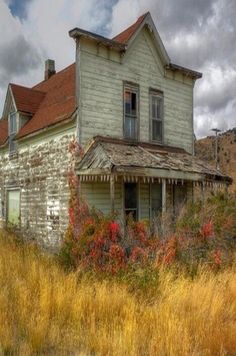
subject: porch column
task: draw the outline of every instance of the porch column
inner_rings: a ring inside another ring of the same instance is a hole
[[[111,208],[111,213],[113,214],[115,211],[115,181],[113,173],[110,177],[110,192]]]
[[[203,180],[201,187],[201,198],[203,205],[205,201],[205,183]]]
[[[162,212],[166,212],[166,179],[162,179]]]

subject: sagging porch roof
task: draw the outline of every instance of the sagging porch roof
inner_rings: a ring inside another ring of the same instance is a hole
[[[114,174],[118,176],[125,176],[148,177],[197,181],[204,182],[204,181],[217,182],[232,184],[232,178],[211,167],[204,162],[189,154],[184,149],[167,146],[152,144],[141,142],[133,142],[109,137],[95,136],[88,149],[81,160],[76,164],[76,171],[79,176],[90,175],[107,175]]]

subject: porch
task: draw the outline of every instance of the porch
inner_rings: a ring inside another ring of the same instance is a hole
[[[225,189],[231,182],[231,178],[208,166],[203,162],[188,154],[182,149],[165,146],[154,145],[145,143],[136,143],[105,137],[96,137],[88,149],[80,162],[78,162],[76,169],[81,185],[81,194],[87,201],[89,205],[94,206],[106,214],[117,212],[122,219],[131,212],[135,219],[151,219],[155,217],[157,213],[170,210],[176,214],[186,202],[194,199],[195,191],[200,190],[202,199],[204,199],[206,190],[214,190]]]

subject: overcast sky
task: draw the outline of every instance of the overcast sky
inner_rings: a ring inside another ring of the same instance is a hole
[[[159,32],[172,62],[203,72],[204,78],[198,81],[195,87],[195,132],[198,137],[209,135],[211,128],[216,127],[225,130],[236,126],[236,0],[107,0],[0,0],[0,111],[2,112],[7,86],[9,82],[30,86],[43,79],[44,65],[44,60],[48,58],[55,59],[57,71],[73,62],[75,57],[75,46],[73,41],[68,35],[68,31],[73,28],[78,27],[111,37],[118,33],[135,21],[137,17],[145,12],[150,11]]]

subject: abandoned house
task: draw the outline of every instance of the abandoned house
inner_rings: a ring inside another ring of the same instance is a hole
[[[134,24],[112,39],[105,38],[96,34],[77,28],[69,32],[76,46],[76,62],[56,74],[54,61],[48,59],[45,64],[45,80],[30,88],[14,84],[8,86],[0,127],[0,179],[1,221],[18,225],[21,229],[47,244],[54,245],[60,241],[68,224],[68,171],[70,156],[68,149],[69,144],[75,137],[84,149],[84,155],[76,165],[76,172],[81,183],[81,193],[88,203],[105,213],[116,211],[121,219],[132,212],[134,219],[152,219],[159,211],[169,209],[176,210],[181,203],[193,199],[194,186],[200,186],[203,192],[206,187],[227,186],[230,182],[230,178],[194,158],[193,105],[193,91],[195,82],[203,75],[197,72],[172,63],[168,55],[149,12],[137,19]]]

